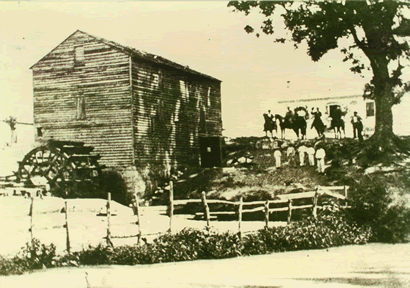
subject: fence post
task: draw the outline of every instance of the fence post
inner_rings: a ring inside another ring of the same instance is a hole
[[[110,210],[111,202],[111,194],[112,193],[108,192],[107,209],[107,237],[106,235],[107,244],[113,247],[113,244],[111,240],[110,222],[111,214],[111,208]]]
[[[315,219],[317,218],[317,213],[318,197],[318,193],[317,188],[313,199],[313,203],[312,214]]]
[[[138,228],[139,232],[138,233],[137,244],[139,244],[142,236],[141,227],[141,220],[140,213],[139,200],[137,195],[135,192],[134,196],[135,202],[135,207],[138,220]]]
[[[68,205],[66,200],[65,202],[65,220],[66,236],[66,249],[68,253],[69,255],[70,253],[70,240],[69,235],[68,218]]]
[[[33,215],[34,209],[33,211],[34,207],[34,199],[35,198],[31,197],[31,201],[29,214],[30,218],[30,225],[29,232],[30,230],[31,240],[32,246],[34,246],[34,242],[33,227]]]
[[[292,199],[289,199],[288,202],[288,216],[287,223],[289,224],[291,222],[292,210]]]
[[[265,205],[263,206],[265,206],[264,210],[265,214],[265,227],[266,229],[269,228],[269,200],[266,200]]]
[[[207,203],[206,196],[206,194],[203,190],[202,195],[202,200],[204,207],[205,217],[207,224],[207,228],[211,227],[210,226],[210,212],[209,207]]]
[[[170,186],[169,195],[170,204],[169,209],[170,207],[169,215],[170,219],[169,220],[169,232],[172,232],[172,224],[174,208],[173,200],[174,196],[173,186],[173,182],[172,179],[169,183]]]
[[[240,239],[242,237],[241,235],[242,233],[241,228],[242,218],[243,202],[243,197],[241,196],[239,201],[238,218],[238,231]]]
[[[344,185],[344,191],[345,199],[344,203],[345,207],[348,207],[348,186]]]

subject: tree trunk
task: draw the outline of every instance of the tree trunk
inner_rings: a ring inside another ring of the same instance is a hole
[[[394,135],[393,130],[393,126],[392,101],[390,101],[390,95],[385,95],[393,93],[391,91],[387,91],[375,97],[376,113],[374,138],[385,137],[390,138]]]

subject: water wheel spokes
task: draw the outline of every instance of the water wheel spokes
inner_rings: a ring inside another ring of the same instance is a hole
[[[30,184],[33,177],[44,177],[47,181],[51,189],[58,190],[58,194],[67,195],[70,193],[80,193],[80,191],[92,186],[96,181],[97,176],[99,176],[101,171],[104,167],[98,164],[99,155],[91,154],[93,147],[89,146],[84,146],[83,142],[61,141],[49,141],[47,144],[36,148],[30,151],[19,164],[19,169],[16,173],[18,181]]]

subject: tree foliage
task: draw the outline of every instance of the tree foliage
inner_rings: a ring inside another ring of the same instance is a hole
[[[270,35],[275,33],[274,16],[279,14],[290,33],[288,38],[276,38],[274,42],[279,43],[293,42],[296,48],[304,41],[308,46],[307,52],[313,61],[318,61],[330,50],[339,48],[340,39],[351,39],[351,44],[346,47],[341,47],[340,50],[345,56],[343,61],[348,61],[352,64],[350,70],[354,73],[361,73],[365,68],[373,72],[373,78],[365,85],[363,97],[375,100],[378,117],[376,116],[376,134],[393,135],[391,108],[394,104],[398,104],[403,95],[410,90],[410,83],[405,83],[402,79],[404,64],[410,57],[410,47],[406,40],[410,35],[409,2],[375,0],[361,1],[356,0],[334,1],[325,1],[310,0],[306,1],[230,1],[227,7],[234,7],[234,11],[244,12],[246,16],[257,8],[266,18],[260,28],[263,33]],[[370,62],[362,62],[357,51],[362,51]],[[247,33],[255,32],[254,28],[248,25],[244,28]],[[261,36],[257,31],[256,36]]]

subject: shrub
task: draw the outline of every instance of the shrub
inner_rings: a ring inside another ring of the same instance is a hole
[[[242,255],[257,255],[282,251],[291,251],[305,249],[316,249],[349,244],[362,244],[367,242],[371,234],[369,228],[364,225],[359,226],[349,221],[343,213],[327,209],[318,215],[317,219],[311,217],[303,221],[295,222],[285,227],[279,227],[264,229],[246,236],[241,239],[239,235],[228,232],[222,233],[212,230],[185,229],[177,233],[161,235],[152,242],[141,246],[124,246],[113,248],[101,244],[95,247],[89,247],[73,254],[62,256],[56,256],[54,244],[47,246],[36,240],[31,244],[27,244],[20,254],[12,259],[0,258],[0,275],[20,274],[27,270],[40,269],[46,267],[56,267],[81,264],[88,265],[120,264],[125,265],[146,264],[204,259],[216,259],[236,257]]]
[[[407,242],[410,231],[410,211],[406,206],[404,201],[395,199],[393,193],[387,189],[385,184],[379,179],[367,176],[351,186],[350,194],[352,209],[349,209],[349,213],[353,221],[361,225],[369,225],[372,229],[373,235],[370,241],[376,242],[393,243]]]
[[[0,275],[21,274],[26,271],[45,268],[65,266],[78,266],[78,257],[74,255],[66,255],[60,256],[56,255],[56,248],[54,244],[47,245],[43,244],[42,245],[38,239],[33,239],[33,241],[26,244],[16,256],[10,259],[0,256]]]
[[[332,211],[328,209],[319,214],[317,219],[310,217],[305,220],[292,223],[284,227],[275,227],[258,231],[256,234],[247,235],[244,241],[244,248],[243,253],[246,255],[254,255],[275,252],[290,251],[306,249],[318,249],[351,244],[362,244],[367,243],[371,235],[371,228],[364,226],[360,227],[348,220],[344,213]]]
[[[90,265],[98,265],[109,264],[111,263],[111,259],[113,255],[113,251],[111,247],[100,244],[99,245],[95,247],[89,246],[88,249],[83,249],[82,251],[75,253],[78,257],[79,261],[81,264]]]

